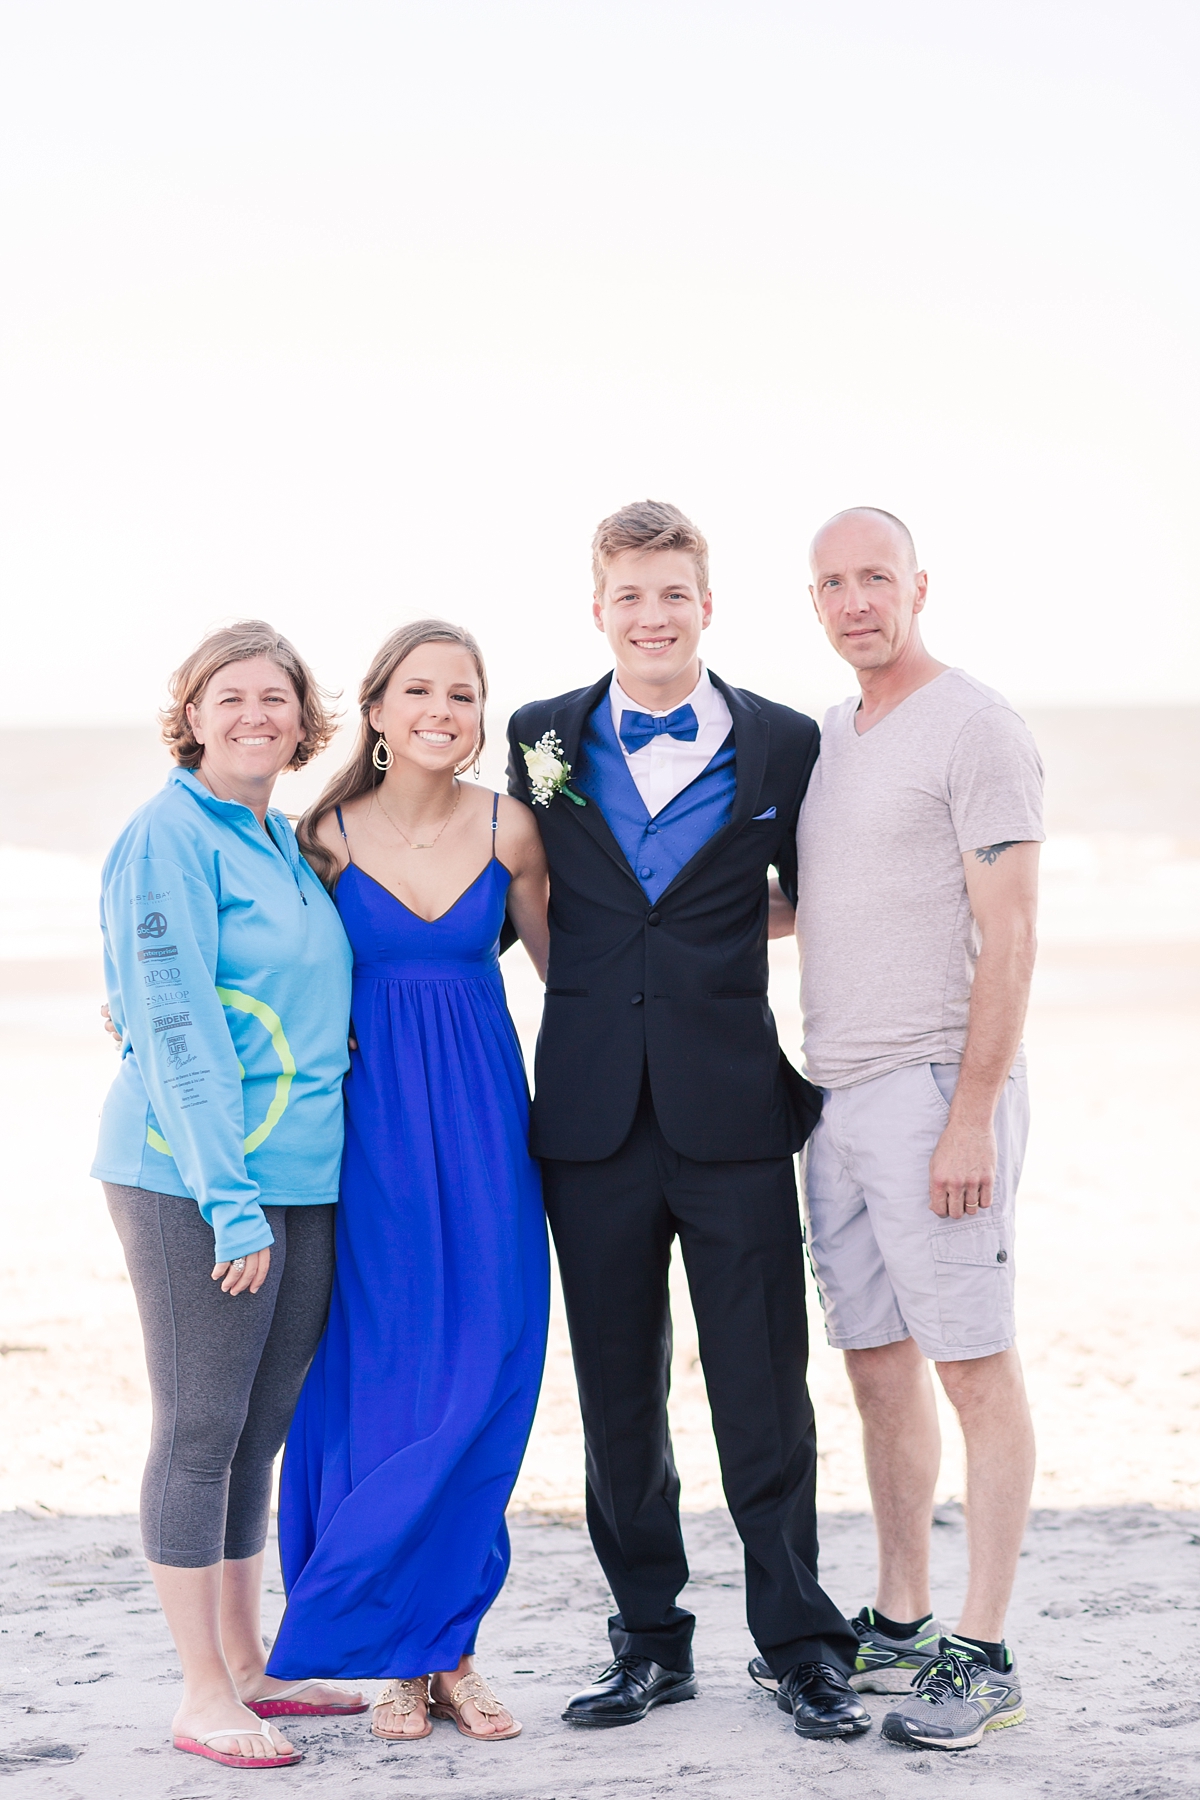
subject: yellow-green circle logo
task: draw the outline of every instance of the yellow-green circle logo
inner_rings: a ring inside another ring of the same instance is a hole
[[[244,1140],[244,1154],[248,1155],[261,1146],[273,1130],[287,1108],[292,1080],[296,1072],[296,1065],[279,1017],[266,1003],[240,991],[218,986],[215,991],[223,1006],[249,1014],[258,1020],[268,1034],[281,1066],[273,1097],[264,1120]],[[154,1127],[147,1127],[147,1143],[163,1155],[172,1156],[166,1140]],[[244,1080],[244,1071],[239,1061],[239,1072]]]

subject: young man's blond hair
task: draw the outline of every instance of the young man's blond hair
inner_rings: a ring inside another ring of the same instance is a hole
[[[673,550],[692,555],[696,565],[698,586],[702,596],[709,588],[708,544],[700,530],[673,504],[647,500],[628,504],[603,520],[596,529],[592,543],[592,562],[595,594],[600,597],[609,559],[624,552],[648,553]]]

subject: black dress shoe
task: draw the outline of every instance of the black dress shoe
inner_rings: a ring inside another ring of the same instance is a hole
[[[654,1707],[697,1697],[697,1688],[694,1673],[665,1669],[648,1657],[619,1656],[602,1674],[594,1685],[573,1697],[562,1717],[568,1723],[593,1727],[615,1727],[639,1721]]]
[[[794,1731],[806,1738],[840,1738],[858,1734],[869,1729],[870,1718],[843,1673],[830,1665],[819,1663],[801,1663],[780,1680],[775,1702],[781,1709],[792,1713]]]
[[[755,1656],[748,1664],[748,1672],[752,1680],[764,1690],[773,1694],[777,1692],[779,1685],[779,1681],[764,1658]]]

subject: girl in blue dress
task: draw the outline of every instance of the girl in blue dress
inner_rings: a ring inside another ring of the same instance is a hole
[[[482,749],[486,675],[475,640],[457,627],[426,620],[395,632],[381,648],[361,688],[362,731],[357,753],[299,827],[303,851],[330,887],[354,953],[351,1068],[345,1084],[346,1127],[330,1319],[301,1395],[285,1453],[280,1500],[280,1546],[289,1601],[268,1667],[279,1678],[318,1667],[343,1675],[388,1680],[372,1711],[375,1735],[400,1741],[429,1735],[431,1716],[449,1719],[471,1738],[511,1738],[521,1730],[471,1664],[478,1625],[504,1583],[510,1557],[504,1514],[525,1450],[543,1371],[550,1273],[539,1174],[527,1151],[528,1086],[497,963],[506,912],[544,979],[548,880],[539,834],[526,807],[458,778]]]

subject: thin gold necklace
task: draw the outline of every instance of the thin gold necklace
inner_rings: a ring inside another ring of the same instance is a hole
[[[456,812],[461,798],[461,786],[456,779],[454,784],[456,792],[453,806],[432,840],[427,843],[413,842],[394,819],[383,802],[381,793],[377,789],[374,796],[388,821],[411,849],[424,850],[435,846]]]

